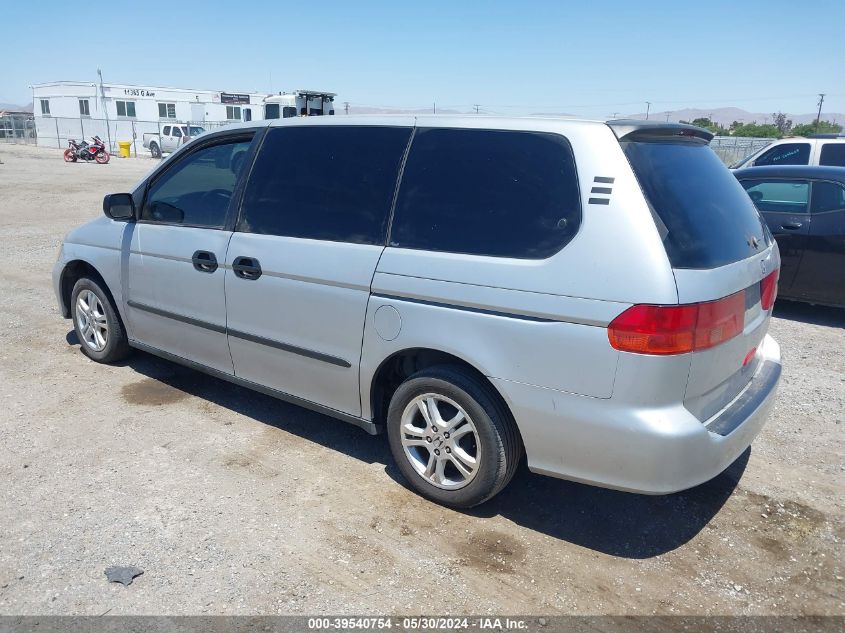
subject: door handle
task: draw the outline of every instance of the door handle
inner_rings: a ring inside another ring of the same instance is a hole
[[[781,228],[787,230],[797,230],[801,228],[802,227],[802,223],[798,222],[789,222],[791,223],[786,223],[781,225]]]
[[[212,273],[216,271],[218,267],[218,263],[214,253],[207,251],[197,250],[192,257],[192,261],[194,268],[198,271],[208,273]]]
[[[239,256],[234,259],[232,266],[235,275],[240,278],[248,280],[256,280],[261,276],[262,270],[259,262],[257,259],[243,256]]]

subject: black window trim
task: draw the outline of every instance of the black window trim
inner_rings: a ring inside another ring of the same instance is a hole
[[[402,182],[406,162],[412,148],[412,142],[409,143],[400,168],[394,200],[391,208],[385,248],[390,248],[431,253],[454,254],[470,257],[504,259],[512,259],[537,262],[546,261],[558,255],[580,233],[584,217],[583,202],[577,162],[572,144],[568,137],[561,132],[550,130],[477,127],[449,126],[422,126],[414,125],[414,130],[411,136],[411,142],[416,136],[417,129],[422,131],[438,129],[444,130],[479,131],[540,134],[546,134],[558,136],[564,141],[572,157],[575,184],[578,204],[577,215],[578,222],[576,231],[560,244],[556,250],[544,257],[515,257],[454,251],[435,251],[428,249],[399,246],[391,244],[395,208]]]
[[[241,230],[244,219],[242,205],[246,186],[257,158],[261,151],[266,138],[272,129],[283,129],[288,127],[307,128],[362,128],[366,127],[373,128],[395,128],[410,129],[409,140],[402,156],[394,185],[394,191],[387,217],[387,226],[384,232],[384,242],[366,246],[385,247],[389,246],[389,238],[392,225],[394,211],[402,176],[409,150],[417,128],[416,124],[400,124],[365,124],[357,125],[351,124],[325,125],[305,124],[271,125],[264,127],[260,141],[250,159],[248,177],[243,180],[232,230],[238,233],[256,235],[256,233]],[[354,244],[349,241],[316,239],[312,241]],[[295,239],[312,239],[310,238],[291,238]]]
[[[267,127],[253,129],[229,131],[204,138],[195,145],[191,143],[183,146],[174,155],[151,174],[144,184],[141,204],[138,208],[136,222],[140,224],[144,224],[213,230],[232,232],[239,214],[244,189],[256,155],[258,145],[263,141]],[[251,141],[241,173],[236,181],[226,214],[226,218],[224,224],[220,226],[199,225],[180,223],[153,221],[140,218],[145,207],[150,187],[167,173],[176,165],[180,164],[190,156],[199,151],[213,146],[234,143],[247,140]]]
[[[808,183],[808,197],[806,210],[802,212],[788,211],[764,211],[757,209],[759,213],[770,213],[784,215],[811,215],[812,199],[812,187],[814,179],[806,177],[789,177],[779,176],[773,177],[755,176],[751,176],[740,180],[740,182],[747,193],[744,183],[749,182],[776,182],[774,181],[791,182],[802,181]]]

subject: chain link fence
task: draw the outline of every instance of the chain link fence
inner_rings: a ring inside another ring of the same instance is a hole
[[[0,142],[27,144],[35,144],[37,139],[33,115],[29,114],[7,111],[0,114]]]
[[[106,143],[111,153],[115,152],[119,141],[130,141],[133,155],[148,154],[148,150],[143,146],[143,134],[161,134],[163,126],[176,124],[200,127],[207,131],[227,125],[234,121],[204,121],[200,122],[159,120],[153,121],[130,119],[105,120],[86,117],[71,118],[61,117],[9,117],[0,117],[0,142],[32,144],[49,147],[64,148],[70,139],[77,141],[89,139],[93,136],[98,136]],[[711,141],[710,146],[725,164],[730,165],[771,143],[775,139],[765,138],[718,136]]]
[[[43,116],[26,120],[8,117],[0,118],[0,143],[34,144],[45,147],[66,148],[69,140],[79,141],[88,140],[94,136],[100,136],[110,153],[116,153],[119,141],[131,142],[131,151],[134,156],[149,154],[149,150],[143,146],[145,134],[161,135],[163,127],[172,125],[199,127],[206,131],[227,125],[236,121],[212,122],[206,121],[200,122],[159,120],[155,121],[128,119],[107,120],[88,117],[63,117]]]
[[[715,136],[710,143],[710,146],[719,157],[726,165],[730,165],[740,160],[766,146],[772,143],[776,139],[770,138],[742,137],[721,136]]]

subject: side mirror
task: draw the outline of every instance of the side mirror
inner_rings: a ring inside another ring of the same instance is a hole
[[[109,194],[104,197],[103,204],[103,210],[105,215],[113,220],[122,221],[129,221],[135,219],[135,210],[134,201],[130,193],[117,193],[115,194]]]

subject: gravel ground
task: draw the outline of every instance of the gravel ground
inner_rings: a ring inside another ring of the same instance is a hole
[[[793,304],[777,305],[771,330],[782,346],[786,369],[774,414],[749,452],[717,479],[687,492],[659,498],[608,491],[520,472],[503,494],[475,511],[459,512],[433,505],[407,490],[390,462],[386,442],[353,427],[139,353],[119,367],[94,364],[80,353],[69,323],[58,316],[49,274],[64,232],[99,213],[103,193],[126,190],[154,164],[148,159],[113,159],[108,166],[62,163],[60,151],[0,144],[0,397],[0,614],[317,614],[322,613],[845,614],[845,440],[845,311]],[[129,587],[107,582],[103,571],[111,565],[135,565],[145,571]]]

